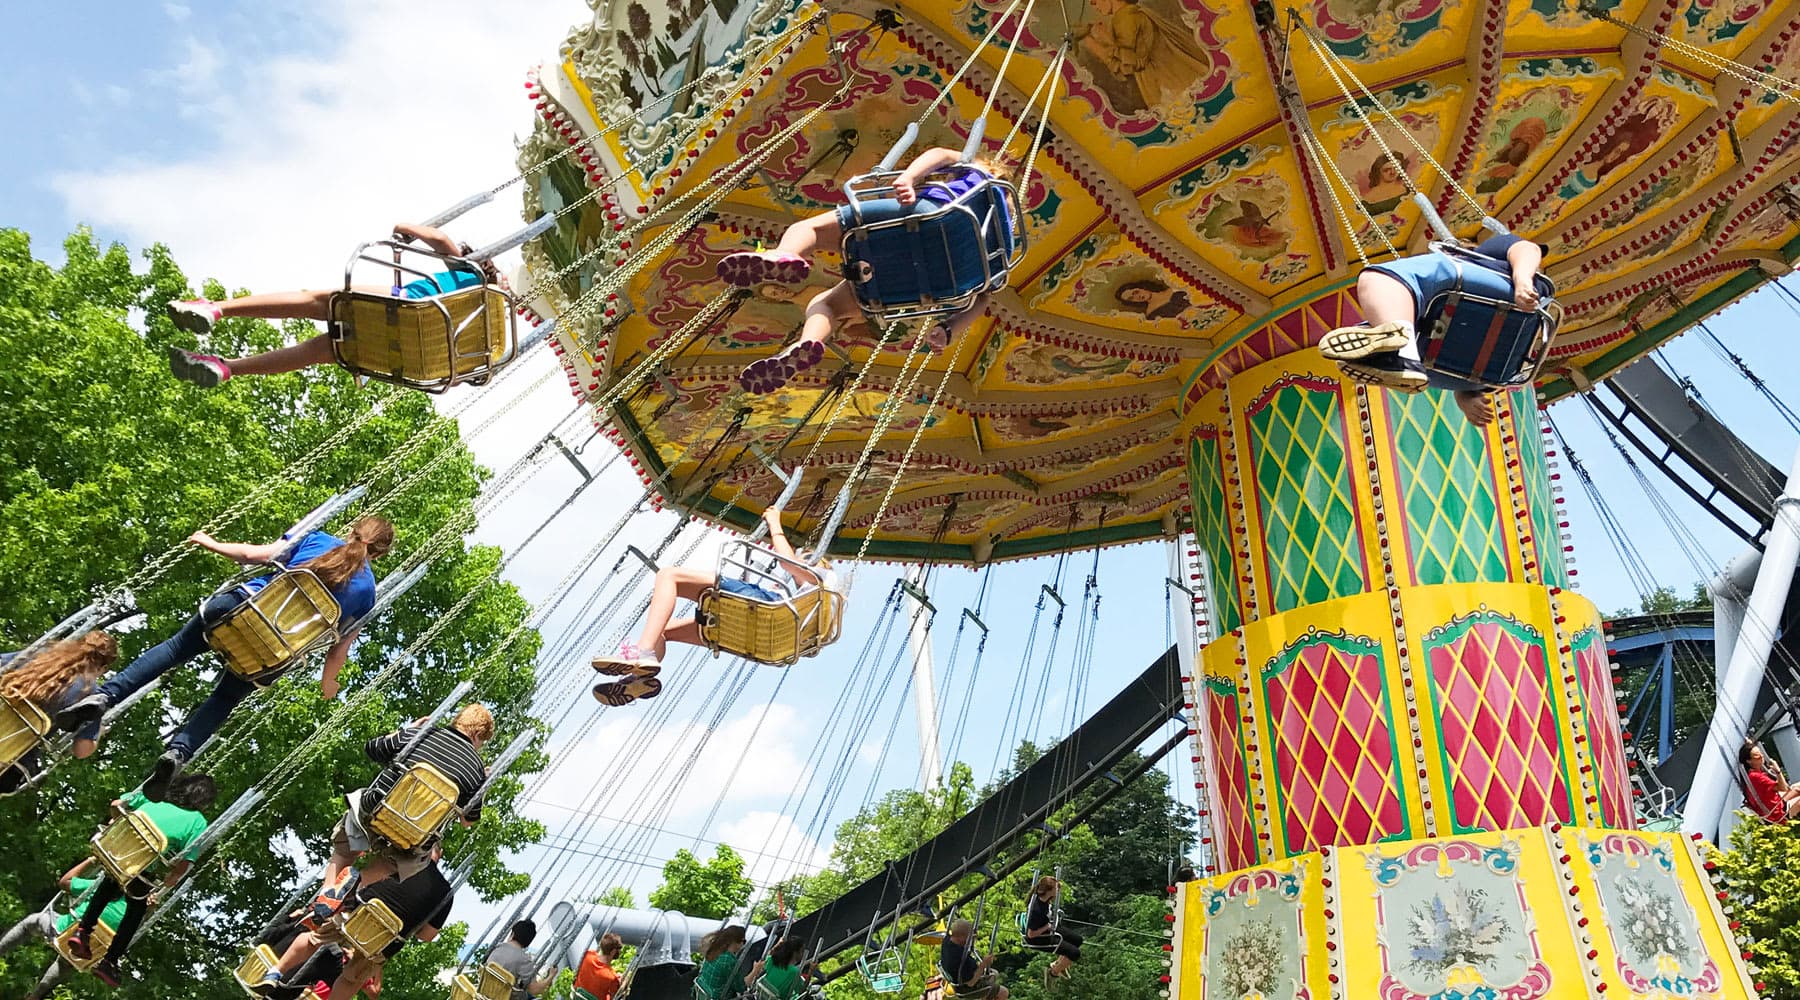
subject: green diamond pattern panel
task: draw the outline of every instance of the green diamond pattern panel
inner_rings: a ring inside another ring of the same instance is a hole
[[[1528,387],[1515,393],[1512,403],[1515,419],[1515,433],[1521,457],[1521,474],[1531,515],[1531,529],[1541,561],[1542,579],[1547,586],[1568,587],[1569,579],[1564,559],[1544,450],[1546,445],[1541,423],[1537,417],[1537,398],[1534,390]]]
[[[1345,451],[1346,434],[1337,384],[1321,380],[1301,380],[1284,385],[1259,400],[1248,415],[1260,518],[1264,533],[1266,566],[1271,589],[1270,614],[1331,599],[1361,593],[1366,589],[1366,575]]]
[[[1407,548],[1418,584],[1506,582],[1509,570],[1502,533],[1512,526],[1501,516],[1484,433],[1464,418],[1448,393],[1421,393],[1409,395],[1388,394],[1387,403],[1395,462],[1400,473]]]
[[[1222,450],[1217,436],[1195,436],[1190,442],[1188,469],[1190,491],[1194,504],[1196,534],[1208,561],[1209,597],[1212,615],[1220,633],[1236,629],[1241,623],[1238,576],[1232,555],[1233,543],[1222,472]]]

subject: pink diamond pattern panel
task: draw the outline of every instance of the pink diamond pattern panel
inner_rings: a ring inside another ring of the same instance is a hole
[[[1328,637],[1289,650],[1265,678],[1265,695],[1274,742],[1284,834],[1289,855],[1313,850],[1322,845],[1362,845],[1409,834],[1399,787],[1389,707],[1383,682],[1383,665],[1376,642]]]
[[[1433,705],[1441,736],[1443,758],[1451,791],[1454,825],[1459,832],[1518,828],[1571,819],[1571,804],[1565,776],[1557,707],[1546,674],[1546,656],[1541,637],[1524,625],[1485,614],[1428,634],[1424,644],[1433,686]]]
[[[1224,870],[1229,871],[1247,867],[1256,862],[1256,840],[1248,786],[1248,772],[1240,734],[1238,700],[1235,691],[1223,692],[1209,683],[1206,696],[1209,723],[1214,749],[1214,780],[1222,813],[1215,826],[1222,841],[1218,846]]]
[[[1628,829],[1635,827],[1635,810],[1632,803],[1629,776],[1610,673],[1598,629],[1589,628],[1579,635],[1573,643],[1588,729],[1588,740],[1603,822],[1610,826]]]

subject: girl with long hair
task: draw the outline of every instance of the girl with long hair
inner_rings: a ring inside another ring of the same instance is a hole
[[[808,987],[802,976],[801,964],[804,957],[805,942],[797,938],[784,938],[770,950],[765,960],[754,963],[749,976],[749,983],[753,985],[760,982],[764,993],[776,1000],[799,1000],[806,995]]]
[[[1053,912],[1060,885],[1056,878],[1047,875],[1038,879],[1034,886],[1028,908],[1024,933],[1027,943],[1035,947],[1052,948],[1056,956],[1047,970],[1047,977],[1060,978],[1067,976],[1069,967],[1081,958],[1082,937],[1059,926],[1053,919]]]
[[[98,679],[118,658],[116,638],[104,630],[96,630],[76,638],[59,641],[42,650],[17,667],[11,665],[17,654],[0,654],[0,668],[7,669],[0,677],[0,697],[10,701],[33,704],[53,718],[66,707],[94,693],[98,688]],[[15,791],[42,768],[41,752],[33,748],[0,774],[0,795]],[[96,744],[93,738],[77,739],[70,750],[75,757],[84,758],[92,754]]]
[[[1739,761],[1745,772],[1745,803],[1762,818],[1773,823],[1783,823],[1800,814],[1800,790],[1790,785],[1756,740],[1747,739],[1740,748]]]
[[[204,531],[193,533],[190,542],[245,566],[270,563],[292,546],[287,568],[306,568],[319,578],[339,603],[343,622],[356,622],[374,608],[377,584],[369,563],[390,551],[394,529],[387,520],[369,515],[354,522],[345,539],[317,530],[293,542],[283,540],[261,545],[218,541]],[[195,659],[209,648],[205,633],[264,587],[273,574],[254,578],[226,592],[210,597],[175,635],[150,649],[99,687],[99,691],[68,706],[56,718],[61,727],[78,731],[82,738],[97,740],[99,723],[107,709],[168,672]],[[256,685],[223,669],[212,692],[173,736],[144,788],[153,800],[168,787],[168,783]],[[351,626],[327,652],[320,690],[326,699],[336,698],[339,688],[338,674],[360,629]]]
[[[811,253],[821,245],[836,249],[842,243],[843,231],[856,223],[848,206],[789,225],[774,250],[732,253],[719,261],[718,276],[730,285],[748,288],[767,282],[798,285],[812,276]],[[928,178],[961,162],[961,151],[941,147],[928,150],[915,158],[893,182],[893,198],[865,203],[862,214],[863,223],[886,221],[933,210],[952,202],[987,179],[1003,177],[1006,169],[996,160],[981,157],[969,165],[974,168],[936,182]],[[796,375],[819,364],[824,359],[824,344],[836,325],[856,319],[862,312],[848,280],[839,282],[810,300],[798,340],[776,355],[750,363],[740,375],[739,382],[748,393],[770,393],[781,387]],[[935,350],[942,350],[987,307],[985,294],[968,308],[933,326],[925,338]]]
[[[746,930],[743,925],[725,925],[702,938],[700,945],[700,956],[702,963],[696,983],[710,1000],[728,1000],[741,994],[746,988],[746,970],[740,968],[739,956],[746,943]]]

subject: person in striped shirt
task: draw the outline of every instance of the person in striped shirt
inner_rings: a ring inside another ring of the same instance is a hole
[[[333,832],[333,848],[324,871],[324,890],[314,905],[314,919],[327,920],[358,883],[374,883],[396,875],[405,880],[428,866],[435,841],[404,852],[389,847],[379,851],[364,822],[414,763],[429,763],[452,779],[458,788],[457,808],[463,825],[472,826],[480,819],[481,805],[477,798],[487,779],[487,770],[479,751],[494,735],[496,722],[485,705],[470,704],[460,709],[449,726],[432,726],[419,733],[418,723],[372,739],[365,745],[366,756],[384,766],[368,786],[347,794],[348,809]],[[374,852],[358,878],[351,866]]]

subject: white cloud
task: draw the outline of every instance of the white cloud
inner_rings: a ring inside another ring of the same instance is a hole
[[[51,183],[78,219],[137,244],[165,241],[192,278],[217,277],[231,287],[315,287],[330,282],[355,243],[384,235],[396,220],[422,218],[516,173],[513,137],[529,130],[533,113],[521,87],[529,67],[554,55],[569,26],[592,15],[580,0],[542,0],[508,5],[504,18],[481,0],[442,0],[428,17],[401,0],[327,0],[312,7],[313,35],[337,41],[328,52],[268,55],[250,46],[209,46],[191,38],[160,79],[202,115],[184,124],[179,154],[159,160],[135,152],[117,163],[57,176]],[[470,230],[477,244],[520,225],[517,192],[507,192]]]
[[[167,17],[173,22],[180,23],[187,21],[192,13],[192,9],[186,4],[174,2],[166,2],[162,4],[162,9]]]
[[[747,859],[746,872],[751,881],[759,885],[767,885],[798,873],[813,873],[825,867],[830,859],[829,851],[797,826],[790,817],[771,811],[753,811],[722,827],[715,835],[718,840],[730,845]]]

